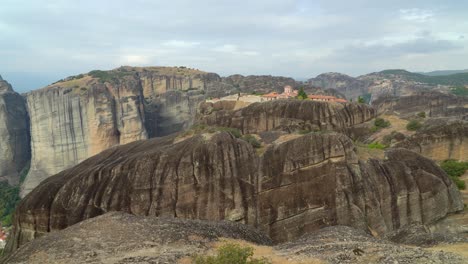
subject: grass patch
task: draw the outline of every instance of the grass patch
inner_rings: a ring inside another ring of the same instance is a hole
[[[88,75],[94,78],[99,79],[99,81],[103,83],[108,82],[118,82],[120,78],[122,78],[126,76],[130,76],[134,74],[133,72],[127,71],[108,71],[94,70],[90,72],[89,71]]]
[[[387,148],[388,146],[385,145],[378,142],[373,142],[369,144],[366,146],[370,149],[378,149],[383,150]]]
[[[254,252],[253,247],[246,246],[242,246],[238,244],[231,243],[227,243],[219,248],[216,255],[212,256],[201,256],[197,255],[193,257],[192,262],[194,264],[269,264],[272,262],[265,258],[253,258]]]

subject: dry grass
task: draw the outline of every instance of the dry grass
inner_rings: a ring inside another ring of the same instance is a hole
[[[435,251],[439,251],[441,250],[446,252],[450,252],[461,256],[467,258],[468,258],[468,243],[461,243],[457,244],[448,244],[438,245],[427,249],[430,250]]]
[[[264,257],[270,260],[272,264],[326,264],[322,260],[313,258],[306,258],[298,260],[289,259],[285,257],[280,255],[273,247],[269,246],[264,246],[258,245],[241,240],[229,239],[223,239],[210,245],[211,249],[209,250],[208,254],[214,254],[217,249],[221,246],[227,243],[233,243],[254,248],[254,258],[262,258]],[[179,261],[179,264],[190,264],[192,263],[190,258],[184,258]]]
[[[381,142],[386,135],[391,135],[392,131],[396,131],[408,136],[412,135],[416,132],[412,131],[408,131],[406,128],[406,124],[407,125],[409,121],[401,118],[395,115],[383,115],[379,117],[389,121],[391,124],[389,127],[381,129],[373,135],[371,137],[372,141]]]

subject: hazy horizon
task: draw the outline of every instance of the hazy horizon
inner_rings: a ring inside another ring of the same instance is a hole
[[[108,70],[124,65],[139,66],[186,66],[227,76],[232,74],[289,76],[298,79],[310,78],[325,72],[338,72],[353,76],[357,76],[386,69],[404,69],[414,72],[467,69],[465,60],[468,56],[468,21],[466,17],[468,2],[456,1],[381,1],[359,0],[354,1],[320,0],[311,2],[304,0],[278,0],[236,1],[218,0],[192,1],[188,0],[156,1],[141,0],[131,1],[80,1],[52,0],[45,3],[31,0],[4,0],[0,12],[0,74],[20,92],[39,88],[68,76],[88,72],[95,69]]]

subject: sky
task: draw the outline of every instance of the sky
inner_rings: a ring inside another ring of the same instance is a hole
[[[406,69],[412,71],[468,69],[468,0],[436,0],[385,0],[234,0],[164,0],[99,0],[2,0],[0,4],[0,75],[12,84],[15,90],[22,92],[39,88],[68,76],[88,72],[95,69],[108,70],[124,65],[139,66],[185,66],[218,73],[222,76],[234,74],[253,75],[277,75],[298,78],[311,78],[323,72],[339,72],[354,76],[387,69]]]

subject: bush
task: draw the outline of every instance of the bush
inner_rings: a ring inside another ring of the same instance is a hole
[[[223,131],[231,133],[234,137],[239,138],[242,136],[241,131],[239,129],[226,127],[218,127],[219,131]]]
[[[191,263],[198,264],[267,264],[271,263],[268,259],[262,258],[263,259],[253,258],[254,251],[252,247],[244,247],[240,245],[232,243],[228,243],[220,247],[217,251],[217,255],[213,256],[194,256]]]
[[[416,115],[421,118],[426,118],[426,113],[424,112],[420,112]]]
[[[304,90],[303,87],[301,87],[298,93],[297,98],[303,100],[308,98],[308,96]]]
[[[413,131],[419,130],[422,126],[422,125],[419,121],[415,120],[411,120],[407,125],[406,127],[408,129],[406,130]]]
[[[0,182],[0,220],[3,226],[11,226],[11,221],[12,215],[16,207],[20,200],[19,193],[19,187],[10,186],[7,182]]]
[[[459,162],[455,160],[446,160],[441,163],[441,167],[449,176],[454,177],[459,177],[463,175],[468,168],[468,162]]]
[[[389,121],[382,118],[376,118],[374,122],[374,125],[379,128],[385,128],[390,126],[391,125]]]
[[[371,149],[379,149],[383,150],[383,149],[387,148],[387,146],[382,144],[378,142],[374,142],[369,144],[368,143],[368,148]]]
[[[446,160],[441,163],[441,167],[455,183],[456,184],[458,188],[463,190],[466,188],[465,184],[466,183],[462,180],[458,178],[463,175],[468,169],[468,162],[459,162],[455,160]]]
[[[260,148],[261,147],[261,143],[259,142],[255,136],[248,134],[243,137],[243,141],[244,140],[251,144],[252,146],[252,147],[256,148]]]

